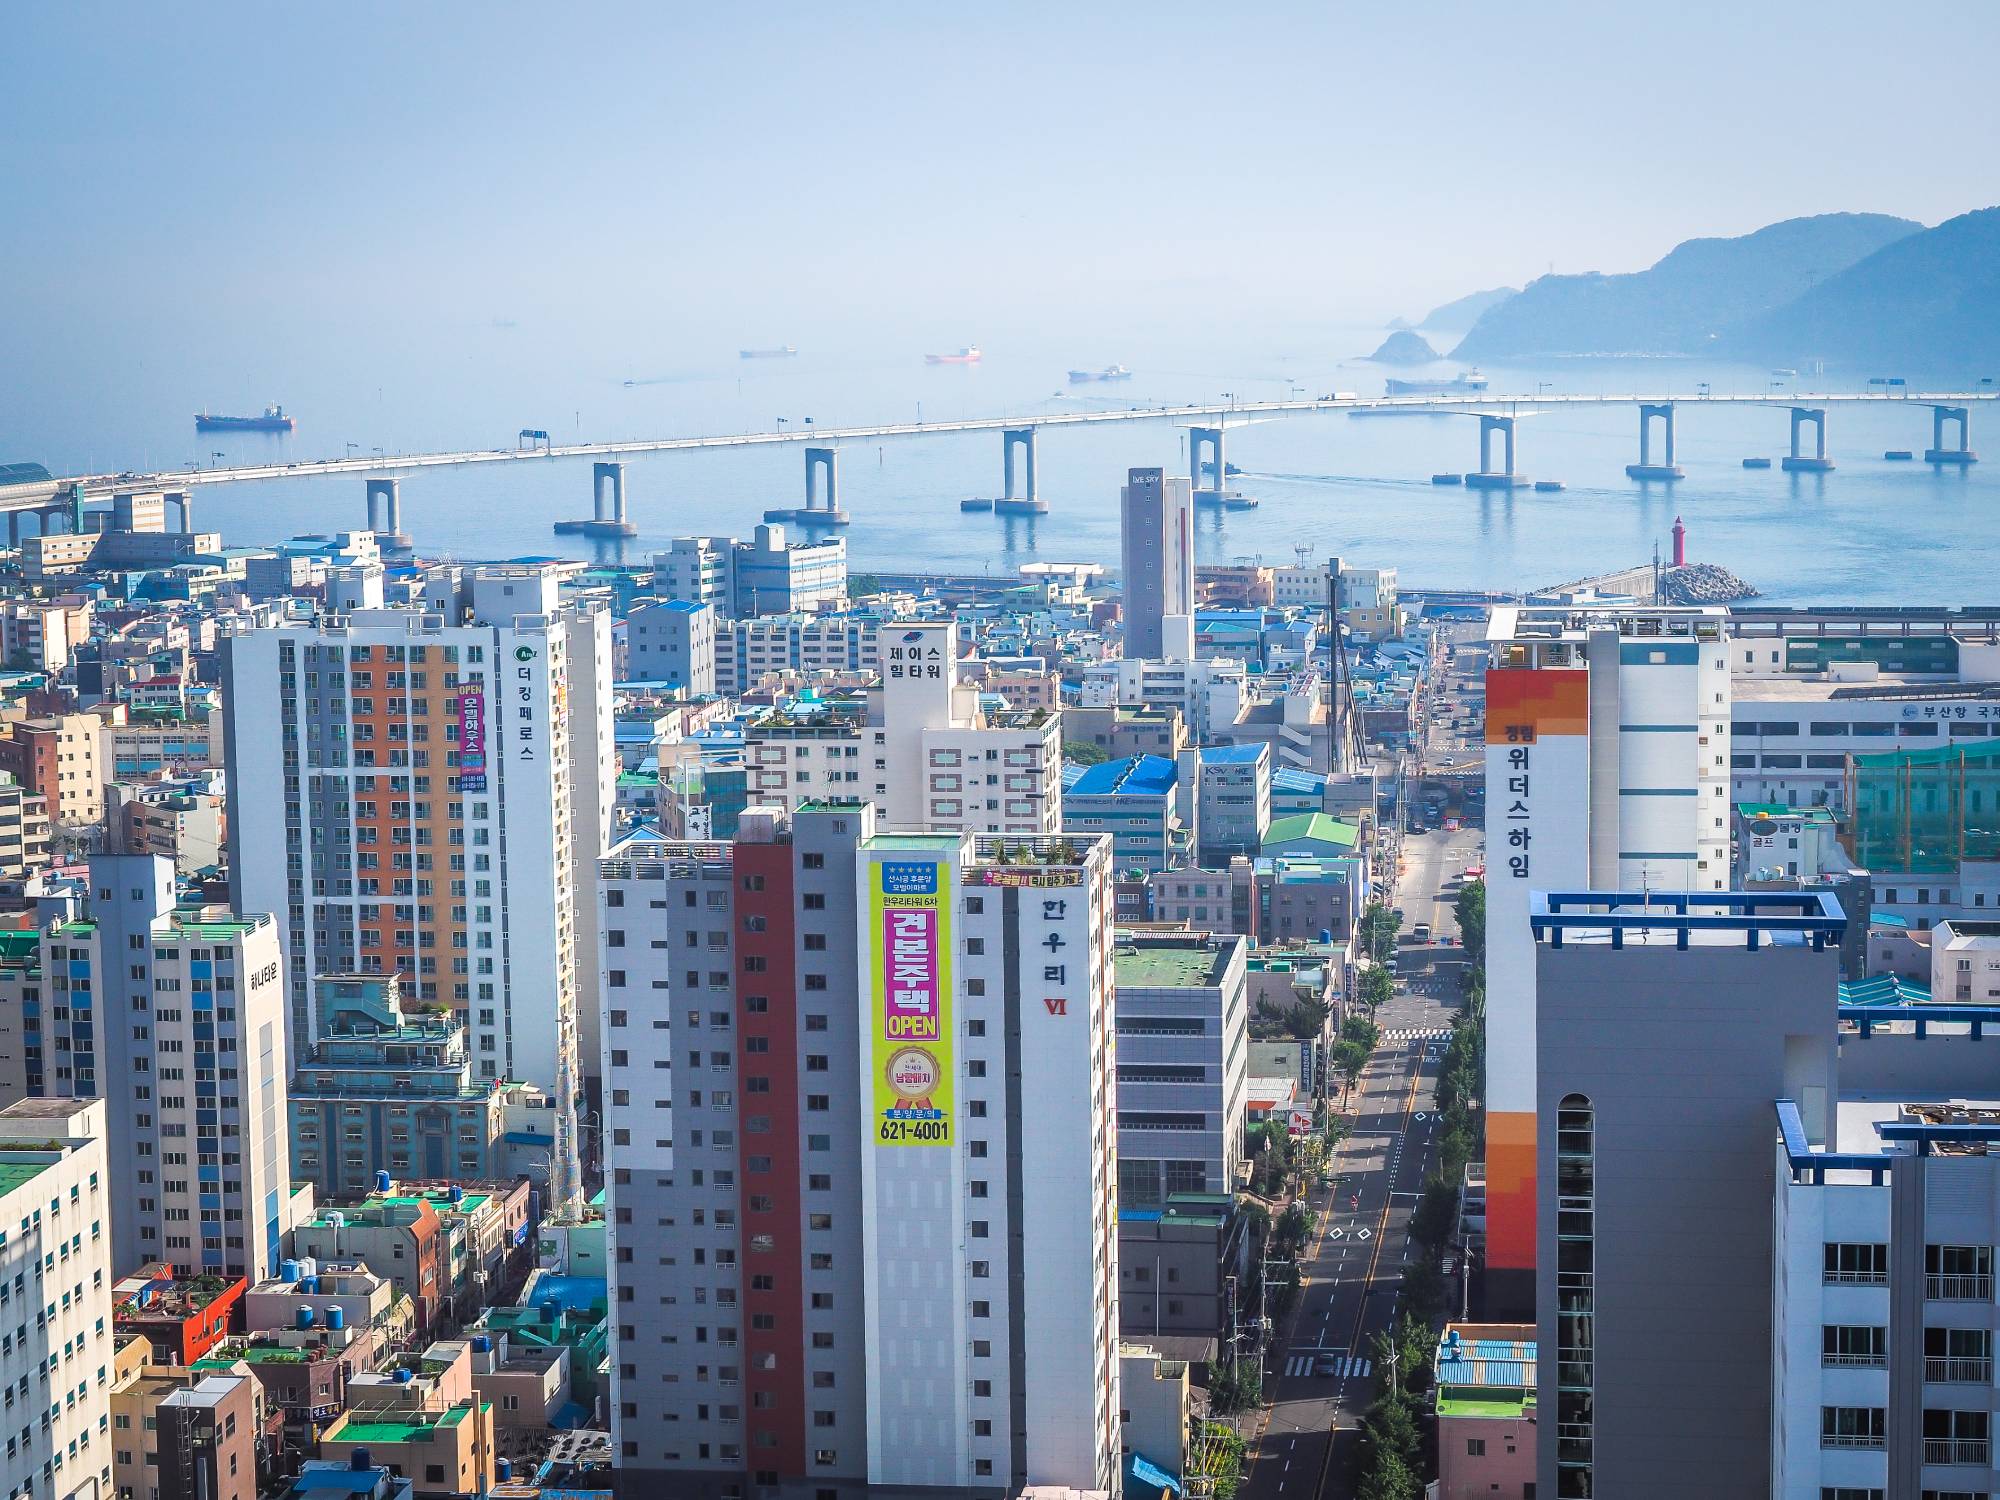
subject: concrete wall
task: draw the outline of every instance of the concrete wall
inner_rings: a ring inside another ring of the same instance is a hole
[[[1558,1389],[1557,1109],[1568,1094],[1588,1096],[1595,1117],[1595,1495],[1667,1494],[1762,1500],[1769,1492],[1773,1254],[1773,1099],[1797,1098],[1808,1118],[1825,1111],[1832,1071],[1837,954],[1790,948],[1571,945],[1535,949],[1537,998],[1537,1271],[1540,1424],[1551,1433],[1562,1418]],[[1539,1494],[1557,1495],[1557,1443],[1541,1444]]]

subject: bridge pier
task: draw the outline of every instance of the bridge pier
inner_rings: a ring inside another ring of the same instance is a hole
[[[1626,466],[1627,477],[1647,481],[1672,481],[1684,477],[1684,471],[1675,462],[1674,405],[1670,403],[1640,403],[1639,408],[1640,457],[1638,463]],[[1663,463],[1655,464],[1652,460],[1651,436],[1653,423],[1656,418],[1662,422],[1664,434]]]
[[[1825,408],[1792,407],[1790,411],[1790,455],[1781,461],[1781,468],[1787,472],[1829,472],[1835,467],[1826,455]],[[1801,454],[1801,427],[1808,423],[1813,426],[1815,433],[1815,453],[1810,457]]]
[[[402,530],[400,519],[400,481],[390,477],[371,477],[366,479],[367,528],[374,532],[381,546],[394,549],[409,549],[411,540]]]
[[[1224,428],[1217,427],[1191,427],[1189,431],[1189,445],[1193,499],[1199,503],[1216,503],[1226,488],[1226,469],[1224,455]],[[1213,485],[1205,482],[1205,472],[1213,473]]]
[[[1965,406],[1939,406],[1933,406],[1933,445],[1924,453],[1925,461],[1933,464],[1965,466],[1977,462],[1977,455],[1969,447],[1969,408]],[[1944,435],[1947,421],[1956,421],[1958,441],[1955,448],[1945,448]]]
[[[1467,488],[1508,490],[1528,486],[1531,482],[1528,478],[1515,472],[1515,417],[1480,413],[1479,470],[1464,474],[1464,483]],[[1492,461],[1492,438],[1496,432],[1502,436],[1504,447],[1504,467],[1495,471]]]
[[[564,520],[554,523],[552,530],[558,534],[579,534],[605,538],[627,538],[637,535],[636,528],[628,520],[625,487],[625,465],[623,461],[594,461],[592,477],[593,515],[588,518]]]
[[[766,522],[792,522],[808,527],[842,527],[850,524],[850,517],[838,505],[837,449],[829,447],[806,447],[805,452],[805,505],[799,508],[776,507],[765,510],[763,518]],[[824,475],[824,505],[820,504],[820,479]]]
[[[193,534],[193,529],[191,493],[187,491],[169,491],[162,496],[163,504],[174,508],[177,515],[179,532],[183,534]]]
[[[998,514],[1032,515],[1047,513],[1048,505],[1038,496],[1034,427],[1003,429],[1003,497],[994,502],[993,509]],[[1021,449],[1023,488],[1017,493],[1016,448]]]

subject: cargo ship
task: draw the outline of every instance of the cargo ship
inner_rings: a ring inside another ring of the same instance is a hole
[[[982,353],[978,346],[965,346],[955,353],[948,354],[928,353],[925,358],[927,364],[966,364],[978,362],[982,357]]]
[[[1385,383],[1387,395],[1442,395],[1484,392],[1488,386],[1488,380],[1475,369],[1450,379],[1412,379],[1389,377]]]
[[[1114,364],[1097,371],[1071,369],[1068,373],[1069,383],[1086,383],[1100,381],[1117,381],[1131,378],[1132,372],[1121,364]]]
[[[796,357],[798,351],[796,347],[787,345],[773,348],[753,349],[739,349],[740,359],[763,359]]]
[[[261,416],[247,417],[215,415],[204,412],[196,414],[195,423],[197,432],[226,431],[246,431],[289,432],[295,429],[295,419],[285,413],[282,407],[273,405],[265,408]]]

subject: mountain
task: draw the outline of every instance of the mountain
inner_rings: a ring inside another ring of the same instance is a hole
[[[1426,364],[1438,359],[1439,355],[1421,336],[1412,331],[1405,330],[1393,333],[1368,357],[1371,361],[1403,366]]]
[[[1416,326],[1438,332],[1462,333],[1473,327],[1480,317],[1491,308],[1517,295],[1517,288],[1500,287],[1465,295],[1434,309]]]
[[[1797,364],[1823,358],[1879,375],[1930,370],[2000,375],[2000,206],[1967,213],[1928,230],[1899,239],[1809,289],[1793,302],[1748,321],[1722,340],[1724,350],[1747,358]]]
[[[1919,223],[1886,215],[1842,213],[1782,221],[1742,237],[1685,241],[1649,269],[1638,273],[1545,276],[1485,312],[1453,353],[1460,360],[1489,360],[1528,355],[1612,353],[1687,354],[1709,351],[1726,331],[1792,303],[1809,289],[1894,243],[1924,230]]]

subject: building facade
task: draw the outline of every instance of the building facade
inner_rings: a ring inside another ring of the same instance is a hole
[[[906,1486],[929,1493],[1012,1494],[1029,1478],[1106,1489],[1117,1460],[1107,851],[1101,841],[880,833],[868,802],[809,803],[790,816],[751,809],[734,844],[624,843],[601,864],[615,1441],[630,1494],[860,1496]]]
[[[1192,480],[1167,476],[1160,468],[1133,468],[1121,493],[1121,533],[1124,636],[1124,655],[1129,658],[1167,657],[1170,635],[1163,622],[1170,617],[1187,617],[1187,650],[1177,654],[1191,656],[1194,605]]]
[[[156,856],[101,856],[91,859],[88,917],[51,926],[42,938],[42,1014],[22,1020],[30,1093],[108,1102],[114,1262],[120,1273],[162,1261],[182,1277],[221,1274],[259,1279],[275,1268],[289,1207],[283,990],[278,933],[271,919],[177,906],[172,865]]]
[[[1529,892],[1636,889],[1713,891],[1725,888],[1730,877],[1729,682],[1723,612],[1718,609],[1585,609],[1496,607],[1489,618],[1485,776],[1488,829],[1488,1285],[1495,1315],[1520,1315],[1529,1309],[1535,1263],[1535,1048],[1538,1029],[1532,940],[1528,920]]]
[[[558,610],[553,568],[506,565],[472,569],[470,624],[409,610],[364,611],[301,628],[257,631],[226,640],[232,892],[241,909],[277,912],[283,929],[292,1053],[304,1058],[314,1037],[311,982],[319,973],[403,974],[417,1003],[447,1005],[465,1016],[478,1078],[531,1081],[556,1100],[555,1198],[574,1192],[581,1045],[594,1043],[595,1008],[581,1004],[581,976],[595,970],[587,870],[608,842],[615,795],[609,620],[601,610]]]

